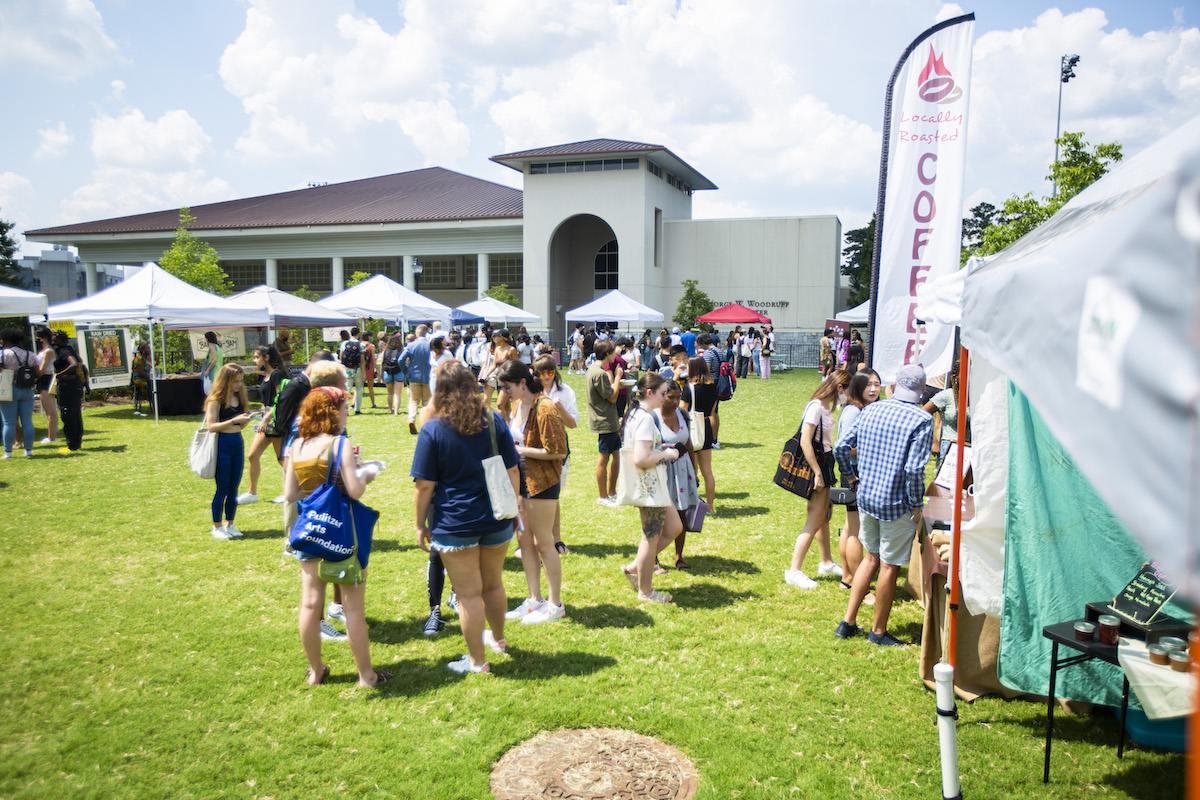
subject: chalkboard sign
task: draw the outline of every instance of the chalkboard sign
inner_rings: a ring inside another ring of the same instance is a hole
[[[1119,615],[1136,622],[1146,625],[1151,624],[1161,613],[1162,608],[1177,591],[1169,585],[1156,563],[1145,563],[1134,578],[1113,600],[1110,609]]]

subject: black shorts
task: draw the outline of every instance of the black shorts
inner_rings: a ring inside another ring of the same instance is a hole
[[[48,391],[52,380],[54,376],[52,375],[42,375],[37,377],[35,388],[38,393]]]
[[[621,446],[620,438],[617,432],[612,432],[608,433],[602,433],[598,434],[598,449],[601,454],[609,454],[617,452]]]
[[[542,500],[559,500],[561,489],[561,482],[553,485],[539,494],[533,495],[527,495],[529,499]]]

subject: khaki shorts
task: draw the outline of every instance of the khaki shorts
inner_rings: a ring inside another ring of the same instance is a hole
[[[859,538],[865,550],[878,555],[881,561],[890,566],[903,566],[908,564],[917,528],[916,520],[912,513],[906,513],[897,519],[889,521],[881,521],[860,509],[860,527]]]

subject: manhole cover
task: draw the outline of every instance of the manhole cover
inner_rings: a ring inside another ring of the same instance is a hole
[[[522,800],[539,798],[632,800],[636,798],[653,798],[665,800],[686,800],[696,795],[698,776],[690,760],[680,751],[653,738],[622,730],[585,729],[544,732],[513,748],[500,759],[492,773],[491,788],[497,800]]]

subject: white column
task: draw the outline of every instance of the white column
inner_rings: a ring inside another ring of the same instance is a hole
[[[409,289],[415,291],[415,277],[413,268],[415,257],[411,255],[403,255],[403,285]]]
[[[490,286],[490,270],[489,255],[485,253],[481,253],[477,255],[477,299],[481,299],[484,295],[484,293]]]
[[[85,262],[85,279],[86,295],[90,296],[96,293],[98,288],[98,275],[97,264],[93,262]]]
[[[267,258],[265,261],[265,282],[268,287],[274,288],[278,288],[278,260],[273,258]]]
[[[344,257],[332,257],[331,271],[332,293],[337,293],[345,290]]]

